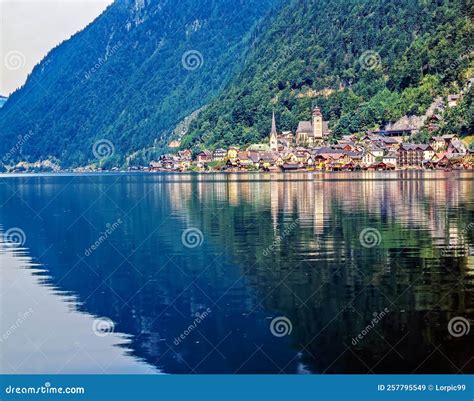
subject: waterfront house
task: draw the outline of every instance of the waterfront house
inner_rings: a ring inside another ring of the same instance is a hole
[[[372,164],[374,165],[369,166],[369,170],[380,171],[391,170],[395,170],[395,165],[389,164],[387,164],[383,162],[380,162],[376,163]]]
[[[424,158],[424,152],[420,145],[416,144],[402,143],[398,152],[397,165],[400,168],[421,168]]]
[[[278,158],[278,153],[274,152],[262,152],[260,156],[260,167],[266,170],[271,168],[275,166],[276,161]]]
[[[377,145],[373,143],[369,146],[369,152],[375,156],[377,160],[378,159],[381,160],[381,159],[384,155],[384,150]]]
[[[376,162],[376,157],[369,151],[365,151],[362,158],[362,164],[367,167],[368,167]]]
[[[182,172],[186,171],[190,168],[192,163],[190,159],[181,159],[175,165],[178,170]]]
[[[149,171],[153,172],[157,172],[161,170],[162,166],[160,162],[156,161],[151,161],[149,165]]]
[[[298,163],[284,163],[281,167],[282,171],[297,171],[300,167]]]
[[[296,153],[296,160],[298,163],[307,164],[308,160],[311,156],[311,154],[309,150],[305,148],[297,148]]]
[[[448,153],[454,155],[464,155],[467,153],[467,149],[464,145],[459,139],[455,138],[450,141],[450,142],[447,148]]]
[[[249,152],[245,151],[239,151],[237,157],[237,161],[240,168],[243,168],[250,167],[253,163],[249,156]]]
[[[192,152],[190,149],[186,149],[184,150],[178,151],[178,158],[182,160],[187,160],[191,161],[192,159]]]
[[[232,146],[228,149],[227,154],[227,158],[230,159],[236,159],[239,151],[239,147],[233,146]]]
[[[430,145],[431,145],[435,152],[439,152],[443,151],[446,147],[446,144],[444,138],[441,136],[433,136],[430,141]]]
[[[445,148],[447,149],[449,146],[451,142],[455,141],[459,141],[459,137],[455,134],[445,134],[447,135],[443,135],[442,137],[445,143]]]
[[[423,151],[423,160],[428,161],[430,161],[433,157],[435,154],[435,152],[432,146],[428,144],[421,144],[417,146]]]
[[[463,165],[465,169],[474,169],[474,154],[470,153],[467,153],[463,158]]]
[[[330,157],[326,155],[320,154],[317,155],[313,157],[314,165],[318,170],[325,170],[327,167],[329,160],[330,162]]]
[[[227,154],[227,150],[225,149],[219,148],[213,151],[213,161],[222,161],[226,158]]]
[[[392,151],[385,155],[382,160],[386,165],[390,165],[396,167],[397,165],[397,153]]]
[[[211,152],[208,150],[203,150],[203,151],[199,153],[196,157],[196,161],[199,163],[203,163],[203,164],[207,163],[212,162],[213,157]]]
[[[253,151],[248,151],[248,156],[251,162],[251,166],[252,165],[259,168],[260,162],[261,155],[260,157],[261,152]]]
[[[357,152],[348,152],[347,155],[350,159],[353,164],[354,164],[356,168],[360,168],[362,166],[363,162],[364,152],[359,152],[355,151]]]

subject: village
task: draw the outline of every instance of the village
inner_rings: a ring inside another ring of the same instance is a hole
[[[204,150],[193,157],[191,149],[181,150],[174,154],[163,155],[159,160],[150,163],[149,170],[153,172],[168,171],[182,172],[191,171],[221,171],[234,172],[257,171],[342,171],[373,170],[440,169],[444,170],[461,169],[474,169],[474,149],[466,147],[457,135],[433,136],[428,144],[410,142],[410,137],[415,133],[414,129],[407,127],[388,126],[384,130],[370,131],[363,135],[345,135],[334,144],[328,142],[331,133],[327,122],[323,120],[321,109],[314,107],[311,121],[300,121],[295,134],[291,132],[278,132],[275,113],[273,113],[271,128],[267,143],[253,144],[245,148],[231,146],[226,149]],[[436,132],[441,116],[434,114],[427,120],[430,131]]]

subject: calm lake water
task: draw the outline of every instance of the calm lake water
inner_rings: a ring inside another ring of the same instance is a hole
[[[0,308],[0,373],[416,373],[474,373],[473,339],[474,299],[474,172],[364,172],[317,174],[156,175],[128,174],[0,177]]]

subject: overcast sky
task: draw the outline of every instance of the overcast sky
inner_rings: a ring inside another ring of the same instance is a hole
[[[33,68],[51,49],[83,28],[100,14],[113,0],[0,0],[0,95],[7,95],[22,85]]]

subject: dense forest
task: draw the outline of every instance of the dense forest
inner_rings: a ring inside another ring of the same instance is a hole
[[[85,29],[51,51],[34,69],[23,87],[11,95],[0,112],[0,160],[7,154],[6,163],[43,160],[47,158],[59,161],[63,167],[84,165],[97,161],[92,148],[96,141],[105,139],[113,144],[114,155],[106,161],[110,165],[122,164],[126,155],[154,143],[171,132],[175,125],[187,115],[206,104],[218,93],[234,74],[235,68],[241,64],[255,37],[259,23],[279,0],[117,0],[107,10]],[[29,137],[18,150],[19,137]]]
[[[379,127],[407,115],[422,115],[436,97],[460,92],[472,76],[474,32],[473,28],[474,2],[466,0],[290,0],[269,23],[252,50],[243,70],[193,124],[182,146],[216,146],[256,142],[269,133],[272,109],[277,112],[279,129],[295,131],[299,120],[309,120],[311,108],[314,104],[320,106],[333,131],[335,137]],[[472,88],[460,105],[446,113],[442,131],[465,135],[474,131]]]
[[[423,114],[436,97],[466,91],[461,104],[445,112],[441,131],[467,135],[473,132],[473,92],[466,90],[466,84],[473,75],[474,7],[472,0],[279,0],[117,0],[88,27],[54,49],[33,70],[24,86],[10,96],[0,113],[0,157],[5,164],[51,159],[65,167],[83,166],[101,160],[101,167],[126,165],[130,161],[143,164],[167,151],[170,140],[182,136],[172,133],[178,123],[198,109],[202,110],[192,122],[181,143],[182,148],[212,148],[234,144],[243,145],[261,140],[268,134],[272,111],[276,111],[279,129],[295,131],[299,120],[309,120],[311,107],[317,104],[330,124],[334,138],[382,126],[403,116]],[[105,139],[114,147],[109,158],[98,157],[93,144]],[[427,132],[421,132],[421,141],[428,138]]]

